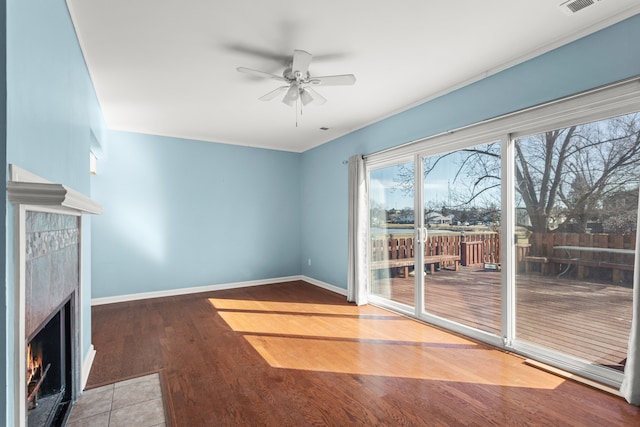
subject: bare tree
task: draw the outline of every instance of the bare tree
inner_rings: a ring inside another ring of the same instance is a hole
[[[529,226],[532,231],[549,231],[554,228],[563,231],[585,232],[588,221],[601,221],[607,213],[602,200],[615,194],[637,188],[640,170],[640,126],[638,113],[602,121],[543,133],[516,140],[516,179],[519,195],[527,211],[530,222]]]
[[[601,221],[612,216],[605,201],[619,194],[637,191],[640,175],[640,114],[636,113],[595,122],[546,132],[518,139],[515,144],[515,173],[517,197],[517,204],[526,210],[527,223],[519,224],[533,231],[544,232],[554,230],[584,232],[589,221]],[[425,208],[429,210],[456,209],[480,201],[480,205],[487,208],[495,202],[496,189],[500,184],[500,143],[493,143],[424,159],[425,180],[438,173],[438,166],[456,156],[453,191],[445,204],[442,200],[435,200]],[[398,188],[406,192],[413,191],[413,170],[407,168],[398,175]],[[616,221],[631,222],[632,225],[618,224],[617,229],[635,229],[635,218],[617,214]]]

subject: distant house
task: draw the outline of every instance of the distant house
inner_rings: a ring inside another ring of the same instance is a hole
[[[408,213],[410,214],[403,214],[398,216],[396,222],[402,224],[410,224],[414,223],[414,214],[412,213]]]
[[[435,212],[431,213],[429,213],[426,218],[426,222],[429,224],[451,224],[452,222],[452,217],[450,216],[443,216],[442,214]]]

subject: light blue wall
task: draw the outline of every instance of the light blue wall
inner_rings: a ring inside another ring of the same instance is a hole
[[[8,0],[6,7],[6,48],[7,96],[0,92],[0,101],[6,105],[6,162],[16,164],[55,182],[61,182],[95,198],[105,209],[105,215],[91,219],[91,251],[85,246],[83,255],[93,269],[84,271],[84,283],[93,287],[93,297],[99,297],[273,278],[301,274],[346,288],[347,244],[347,167],[342,162],[354,153],[368,153],[631,76],[640,74],[640,17],[636,17],[540,57],[307,152],[298,154],[118,132],[105,133],[101,113],[63,0]],[[13,356],[13,306],[4,312],[6,327],[2,332],[3,357],[6,369],[2,374],[0,420],[13,424],[7,409],[13,406],[11,393]],[[7,228],[5,265],[8,269],[1,303],[13,301],[13,209],[5,207]],[[90,179],[87,172],[91,130],[99,137],[105,135],[98,175]],[[88,292],[82,302],[90,324]],[[89,330],[85,330],[85,347],[90,341]]]
[[[0,185],[6,189],[6,149],[7,145],[6,118],[6,93],[7,89],[6,68],[6,0],[0,0]],[[0,277],[5,278],[4,284],[0,289],[0,307],[3,307],[0,324],[5,326],[0,327],[0,366],[8,366],[8,349],[7,345],[8,333],[7,325],[8,316],[8,312],[5,307],[7,302],[6,261],[6,245],[0,245],[0,258],[5,261],[0,266]],[[6,420],[7,414],[6,395],[7,397],[7,368],[0,370],[0,406],[0,421]],[[4,212],[3,219],[0,224],[0,241],[7,242],[6,237],[7,226],[6,209],[7,198],[3,196],[0,200],[0,212]]]
[[[302,192],[302,274],[346,289],[347,279],[347,166],[342,162],[354,154],[367,154],[490,118],[640,74],[640,14],[623,22],[468,86],[306,152],[302,156],[301,172]],[[308,265],[309,257],[313,262]]]
[[[92,184],[92,197],[104,206],[104,214],[93,219],[93,297],[105,297],[283,277],[300,274],[300,154],[123,132],[110,132]]]
[[[102,115],[64,0],[8,0],[6,6],[6,56],[7,90],[6,103],[6,160],[3,164],[13,163],[51,181],[62,183],[88,196],[90,188],[90,176],[88,172],[88,158],[91,129],[101,135],[104,127]],[[6,283],[8,306],[6,310],[6,340],[5,363],[7,378],[3,383],[1,399],[7,408],[13,408],[13,318],[14,314],[13,235],[14,210],[10,204],[6,209],[7,228],[5,265],[7,266]],[[82,304],[84,313],[83,358],[91,345],[90,327],[91,323],[90,308],[91,280],[90,269],[83,270],[84,290]],[[82,255],[90,266],[90,247],[85,246]],[[8,425],[13,425],[12,414],[10,409],[6,415]],[[90,233],[89,221],[85,222],[84,234]]]

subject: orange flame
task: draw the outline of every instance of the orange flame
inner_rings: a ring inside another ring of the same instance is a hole
[[[42,357],[41,353],[35,354],[31,351],[33,350],[30,343],[27,348],[27,385],[33,380],[38,380],[41,374],[42,370]]]

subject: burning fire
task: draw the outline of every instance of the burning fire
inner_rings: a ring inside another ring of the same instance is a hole
[[[42,355],[39,351],[37,354],[33,354],[31,344],[29,344],[27,348],[27,384],[32,382],[37,382],[40,378],[42,374]]]

